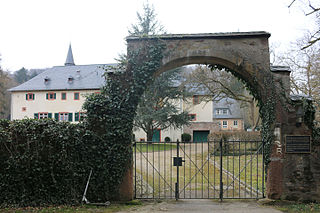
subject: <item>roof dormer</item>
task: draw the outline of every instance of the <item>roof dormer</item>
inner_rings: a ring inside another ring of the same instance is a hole
[[[74,78],[70,75],[68,78],[68,82],[69,84],[73,83]]]
[[[50,80],[51,79],[47,76],[45,76],[44,81],[45,84],[48,84]]]

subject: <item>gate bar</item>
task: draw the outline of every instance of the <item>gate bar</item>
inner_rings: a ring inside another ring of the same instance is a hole
[[[134,159],[135,157],[134,166],[135,166],[134,173],[135,180],[133,181],[135,182],[134,189],[134,197],[136,200],[137,196],[137,186],[136,188],[137,184],[137,178],[136,167],[137,169],[136,164],[136,160],[137,162],[136,157],[136,148],[137,144],[135,141],[133,145],[134,147]]]
[[[220,144],[220,191],[219,198],[221,202],[223,198],[223,179],[222,181],[223,170],[222,159],[223,161],[222,154],[222,137],[220,140],[219,146]]]
[[[179,198],[179,166],[177,166],[177,181],[175,185],[175,199],[178,200]],[[177,140],[177,159],[179,156],[179,148],[180,150],[179,144],[179,140]]]

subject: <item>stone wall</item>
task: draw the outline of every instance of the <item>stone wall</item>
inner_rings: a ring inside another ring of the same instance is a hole
[[[191,135],[191,141],[193,141],[193,131],[196,130],[209,130],[210,132],[211,133],[217,131],[219,131],[220,128],[217,123],[213,122],[192,122],[191,124],[187,126],[187,125],[183,127],[184,131],[184,133],[187,133]]]

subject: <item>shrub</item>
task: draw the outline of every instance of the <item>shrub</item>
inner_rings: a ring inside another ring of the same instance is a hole
[[[238,131],[218,131],[220,132],[216,132],[210,133],[208,137],[210,141],[217,141],[221,139],[221,138],[224,140],[232,140],[251,141],[257,141],[261,140],[261,137],[260,132],[256,132]]]
[[[181,140],[184,142],[190,142],[191,140],[191,135],[187,133],[183,133],[181,136]]]
[[[256,132],[236,131],[218,131],[220,132],[215,132],[211,133],[208,137],[210,141],[214,141],[214,145],[215,149],[214,149],[212,154],[217,155],[219,155],[222,150],[222,155],[225,155],[234,154],[232,155],[244,153],[247,151],[253,151],[248,149],[252,149],[256,151],[259,145],[258,141],[262,141],[261,140],[260,132]],[[239,142],[237,146],[234,146],[233,140],[234,141],[242,141],[244,142]],[[221,151],[219,143],[222,138],[222,149]],[[245,141],[253,141],[255,142],[251,142],[247,145],[244,144],[248,143]]]
[[[165,142],[171,142],[171,138],[169,137],[165,137]]]

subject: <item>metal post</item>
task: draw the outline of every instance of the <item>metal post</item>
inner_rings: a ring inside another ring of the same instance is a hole
[[[134,145],[134,197],[136,200],[137,196],[137,176],[136,169],[137,171],[136,160],[137,162],[136,155],[136,147],[137,143],[136,145],[137,142],[134,142],[133,147]]]
[[[223,178],[222,180],[223,171],[222,156],[222,151],[223,153],[222,146],[222,137],[220,140],[220,193],[219,197],[221,202],[223,198]]]
[[[179,166],[177,166],[177,181],[175,185],[175,199],[178,200],[179,198]],[[177,140],[177,159],[179,156],[179,140]]]
[[[263,157],[262,162],[262,195],[264,199],[265,197],[265,189],[264,187],[265,183],[264,179],[265,181],[265,170],[264,172],[265,168],[264,166],[265,162],[265,157],[264,159],[265,151],[264,152],[265,145],[263,140],[262,143],[262,159]]]

